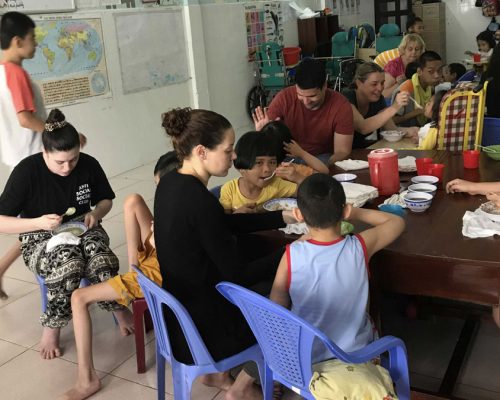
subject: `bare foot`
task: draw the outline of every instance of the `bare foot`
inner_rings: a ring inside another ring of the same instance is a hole
[[[95,372],[92,377],[90,381],[83,383],[78,381],[74,387],[61,396],[56,400],[82,400],[87,398],[99,391],[101,388],[101,383]]]
[[[228,371],[223,373],[215,373],[203,375],[200,380],[204,385],[221,389],[226,391],[230,389],[234,382],[234,380]]]
[[[60,328],[54,328],[44,327],[42,335],[41,342],[40,354],[43,359],[51,359],[62,356],[61,348],[60,350],[59,346]]]
[[[127,336],[134,333],[134,329],[133,316],[132,312],[127,308],[124,308],[120,310],[114,311],[114,314],[118,322],[120,330],[122,336]]]
[[[4,292],[1,286],[1,281],[0,284],[0,300],[4,300],[8,299],[8,296],[6,292]]]
[[[234,383],[231,387],[227,392],[225,398],[227,400],[262,400],[263,398],[262,389],[254,383],[254,379],[243,370],[238,374],[238,376]]]

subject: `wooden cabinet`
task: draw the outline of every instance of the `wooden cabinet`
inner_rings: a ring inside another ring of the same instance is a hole
[[[445,63],[446,61],[446,30],[445,7],[445,3],[431,3],[427,4],[413,5],[413,11],[417,17],[422,18],[424,25],[424,32],[422,36],[426,44],[426,49],[436,51],[442,58]]]
[[[331,56],[331,37],[339,30],[338,15],[330,15],[328,16],[321,16],[313,18],[303,19],[297,19],[299,44],[302,50],[302,55],[309,56],[313,55],[323,57]]]

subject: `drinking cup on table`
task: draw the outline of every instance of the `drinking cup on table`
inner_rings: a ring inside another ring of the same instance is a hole
[[[474,53],[473,56],[473,62],[477,63],[481,62],[481,54],[477,53]]]
[[[417,158],[416,161],[417,174],[420,175],[428,175],[429,173],[428,168],[431,163],[432,165],[433,159],[431,158]]]
[[[475,169],[479,167],[479,163],[480,151],[476,150],[467,150],[463,152],[463,162],[464,168],[469,169]]]
[[[443,175],[443,171],[445,167],[445,165],[443,164],[429,164],[428,167],[429,175],[437,177],[440,181],[442,181]]]

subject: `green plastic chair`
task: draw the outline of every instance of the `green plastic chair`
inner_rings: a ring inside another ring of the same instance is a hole
[[[380,27],[379,34],[376,40],[376,49],[377,53],[397,48],[401,42],[403,37],[400,33],[400,27],[396,24],[385,24]]]
[[[328,74],[330,82],[335,82],[334,88],[337,89],[337,84],[339,84],[342,71],[342,62],[346,60],[354,58],[356,47],[356,36],[350,31],[348,32],[338,32],[334,34],[331,40],[332,46],[332,60],[326,63],[326,70]]]

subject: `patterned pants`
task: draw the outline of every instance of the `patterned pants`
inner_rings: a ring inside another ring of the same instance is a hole
[[[59,245],[50,252],[46,253],[46,245],[52,234],[46,231],[29,232],[20,235],[22,255],[26,266],[34,273],[44,278],[47,289],[47,306],[40,318],[43,327],[58,328],[66,326],[71,318],[71,293],[79,287],[81,279],[85,278],[92,284],[103,282],[118,274],[119,260],[109,248],[109,238],[103,227],[99,226],[87,231],[81,238],[80,245]],[[98,302],[99,306],[103,309],[110,311],[123,308],[115,302]]]

